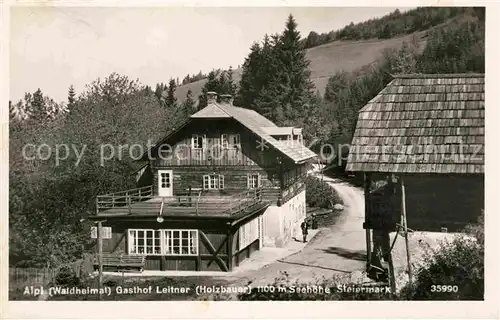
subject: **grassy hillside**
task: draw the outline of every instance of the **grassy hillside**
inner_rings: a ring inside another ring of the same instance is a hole
[[[316,88],[323,94],[329,77],[340,71],[353,72],[365,66],[372,64],[382,57],[384,50],[400,48],[403,42],[410,42],[415,35],[419,42],[424,43],[425,32],[420,32],[402,37],[383,40],[337,41],[316,47],[307,50],[307,57],[310,61],[311,78],[314,83]],[[191,89],[195,97],[199,95],[203,86],[207,80],[205,79],[177,87],[176,94],[178,100],[183,101],[185,98],[188,90]],[[234,69],[234,81],[239,82],[242,70],[240,69]]]
[[[344,40],[336,41],[312,48],[307,50],[307,57],[310,61],[311,78],[317,90],[323,95],[329,77],[340,71],[353,72],[358,72],[382,58],[384,51],[394,49],[399,49],[404,42],[418,41],[421,50],[425,48],[427,34],[431,29],[438,28],[445,28],[449,25],[471,19],[471,16],[464,14],[464,15],[451,19],[444,23],[433,28],[404,36],[387,39],[353,40]],[[179,101],[184,101],[189,88],[193,93],[194,97],[198,97],[204,84],[206,79],[180,86],[176,89],[176,96]],[[236,82],[238,83],[240,79],[242,70],[236,68],[233,75]]]

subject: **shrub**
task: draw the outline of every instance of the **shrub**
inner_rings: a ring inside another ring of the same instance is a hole
[[[81,280],[73,269],[65,266],[60,269],[54,280],[55,284],[61,286],[80,286],[81,284]]]
[[[331,208],[338,203],[342,204],[342,201],[340,197],[333,187],[331,187],[328,183],[323,181],[316,177],[312,176],[307,176],[305,180],[306,188],[306,202],[309,207]]]
[[[415,281],[411,287],[408,285],[402,289],[401,295],[407,296],[413,300],[480,300],[484,299],[484,225],[482,224],[483,218],[481,217],[478,225],[468,226],[466,229],[470,235],[457,237],[453,241],[442,243],[437,249],[431,250],[427,256],[428,262],[416,271]],[[435,288],[445,292],[432,292],[432,286],[446,285],[446,287]]]

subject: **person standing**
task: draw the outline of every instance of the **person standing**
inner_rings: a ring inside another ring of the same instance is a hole
[[[304,219],[304,220],[301,224],[301,228],[303,237],[303,241],[304,243],[307,242],[308,229],[308,225],[306,219]]]

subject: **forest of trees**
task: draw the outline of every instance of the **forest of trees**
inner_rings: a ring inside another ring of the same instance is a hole
[[[356,24],[352,23],[339,30],[321,34],[311,31],[304,41],[305,48],[310,48],[338,40],[386,39],[409,34],[419,31],[423,31],[445,22],[451,18],[461,15],[470,8],[458,7],[420,7],[402,13],[397,9],[393,12],[380,18],[372,19]]]
[[[189,91],[184,102],[176,101],[174,93],[180,82],[174,79],[153,89],[125,76],[114,73],[102,80],[98,79],[87,85],[81,93],[76,93],[73,86],[69,86],[67,103],[56,103],[39,89],[33,93],[27,93],[23,100],[9,104],[11,112],[9,150],[9,217],[10,265],[38,267],[57,264],[79,258],[89,244],[87,216],[95,211],[95,196],[134,187],[133,171],[138,168],[132,157],[139,152],[130,146],[135,144],[146,147],[148,140],[153,143],[206,104],[204,94],[209,91],[234,94],[235,105],[251,108],[281,125],[303,126],[307,140],[334,144],[350,142],[357,118],[357,111],[379,92],[391,79],[391,74],[417,72],[437,73],[484,72],[484,12],[476,10],[471,18],[444,28],[436,28],[429,33],[426,48],[418,48],[418,42],[408,43],[398,50],[388,51],[378,64],[364,68],[361,74],[338,73],[329,78],[324,96],[320,96],[311,83],[304,43],[297,29],[297,22],[290,15],[281,34],[265,35],[263,41],[253,44],[243,66],[243,72],[239,88],[233,79],[232,68],[226,71],[214,70],[207,74],[207,81],[199,98]],[[115,156],[102,164],[100,160],[100,145],[129,146],[121,151],[115,149]],[[32,160],[23,159],[23,150],[31,157],[37,149],[44,157]],[[68,156],[59,163],[55,163],[55,154]],[[22,149],[32,143],[30,148]]]

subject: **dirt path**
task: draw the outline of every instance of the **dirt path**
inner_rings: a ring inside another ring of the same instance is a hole
[[[348,274],[356,270],[364,270],[366,254],[364,230],[362,228],[364,209],[363,191],[339,180],[323,176],[323,179],[335,188],[344,201],[345,208],[337,220],[335,224],[320,229],[316,236],[310,241],[302,251],[259,269],[241,275],[229,282],[241,284],[252,281],[254,285],[262,285],[272,283],[276,277],[280,276],[280,272],[287,272],[291,281],[298,280],[302,282],[310,282],[323,277],[330,278],[335,274]]]

